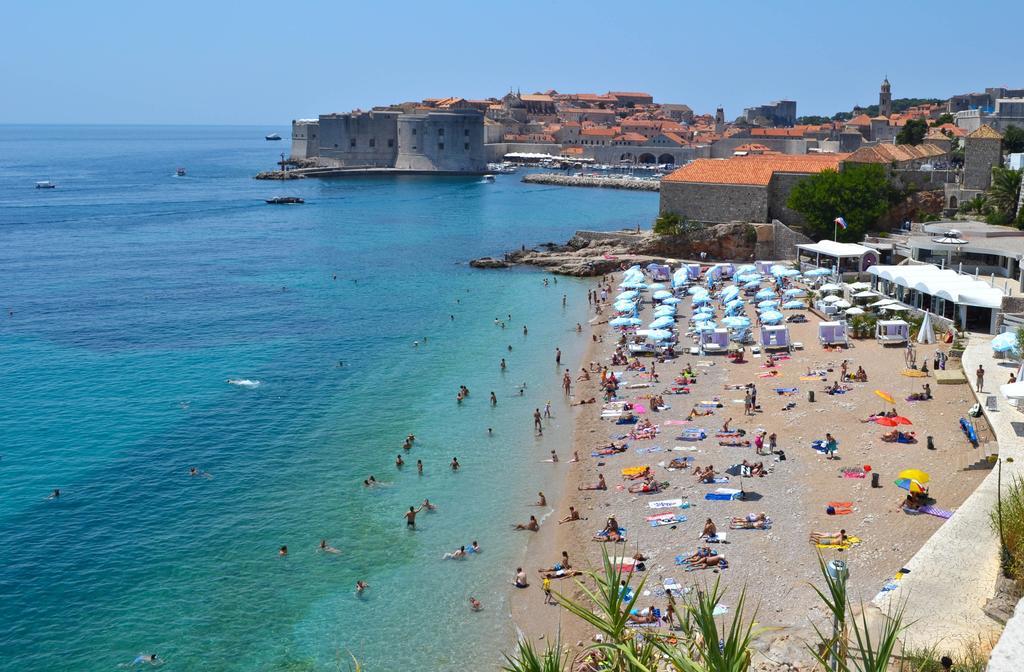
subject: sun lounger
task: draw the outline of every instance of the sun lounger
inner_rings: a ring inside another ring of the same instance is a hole
[[[919,508],[919,512],[938,517],[948,519],[953,515],[952,511],[947,510],[931,505],[927,505]]]
[[[668,518],[661,518],[649,521],[650,527],[655,527],[668,526],[687,521],[687,517],[682,514],[676,514]]]

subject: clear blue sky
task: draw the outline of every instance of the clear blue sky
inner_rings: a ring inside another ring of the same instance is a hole
[[[473,98],[502,95],[511,86],[527,91],[554,89],[567,92],[634,90],[651,92],[657,101],[686,103],[701,113],[724,104],[728,119],[736,118],[743,107],[786,97],[798,100],[798,114],[826,114],[877,101],[878,84],[887,73],[896,97],[944,96],[999,85],[1024,87],[1020,36],[1008,28],[1024,26],[1024,2],[806,2],[620,2],[357,1],[305,2],[81,1],[5,2],[0,43],[0,123],[192,123],[284,125],[293,118],[393,102],[451,95]]]

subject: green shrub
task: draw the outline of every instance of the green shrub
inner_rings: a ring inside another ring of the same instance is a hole
[[[1024,575],[1024,481],[1015,477],[1011,483],[1003,486],[1001,499],[1002,507],[1002,532],[1000,536],[1000,516],[998,506],[990,513],[990,523],[994,532],[1004,540],[1008,554],[1008,568],[1011,576],[1019,581]]]

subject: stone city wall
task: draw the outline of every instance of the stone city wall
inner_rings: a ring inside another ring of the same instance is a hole
[[[705,184],[663,181],[661,189],[660,212],[674,212],[689,220],[708,223],[718,223],[738,221],[747,222],[766,222],[768,218],[768,188],[760,186]]]

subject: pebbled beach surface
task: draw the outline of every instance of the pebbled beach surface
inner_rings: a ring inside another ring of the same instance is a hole
[[[575,407],[574,445],[559,453],[579,452],[581,462],[567,466],[568,481],[554,513],[529,545],[527,563],[533,586],[513,596],[513,615],[519,628],[530,637],[557,638],[576,651],[594,635],[560,608],[544,605],[537,568],[551,566],[566,549],[575,568],[600,568],[602,550],[630,556],[639,551],[650,559],[632,581],[647,580],[636,606],[666,608],[663,581],[671,578],[692,589],[720,579],[727,592],[722,604],[731,607],[745,587],[763,632],[755,643],[767,662],[799,662],[808,658],[801,641],[813,639],[812,623],[822,623],[828,617],[810,584],[821,585],[816,549],[808,540],[809,533],[846,531],[862,541],[849,550],[821,549],[825,559],[843,559],[849,564],[851,601],[869,603],[945,520],[937,516],[905,513],[899,506],[906,492],[893,485],[899,471],[915,467],[931,474],[930,491],[938,507],[954,511],[989,471],[976,465],[984,451],[970,447],[957,423],[975,401],[967,385],[936,385],[934,378],[904,377],[904,349],[882,346],[872,340],[852,340],[849,350],[825,351],[817,342],[817,317],[808,312],[808,323],[790,325],[791,340],[804,345],[772,369],[764,368],[765,358],[747,351],[746,363],[732,364],[724,355],[682,356],[657,366],[659,382],[650,384],[646,373],[627,373],[618,398],[647,405],[647,395],[664,393],[689,364],[698,378],[688,395],[663,395],[670,409],[639,414],[660,428],[652,440],[621,439],[632,427],[601,419],[600,374],[592,373],[590,381],[574,382],[573,401],[597,397],[599,404]],[[728,558],[728,570],[685,571],[674,559],[705,545],[699,537],[708,517],[727,535],[725,544],[710,545]],[[685,456],[701,468],[712,464],[720,475],[741,461],[762,462],[771,473],[761,478],[729,477],[727,484],[699,484],[689,470],[669,471],[665,467],[673,458]],[[879,437],[890,429],[864,420],[872,413],[894,407],[874,394],[877,389],[891,394],[898,412],[912,420],[917,444],[885,443]],[[751,441],[759,428],[775,434],[786,459],[755,455],[753,446],[722,446],[714,434],[728,418]],[[618,337],[605,322],[612,308],[606,306],[600,324],[590,325],[602,342],[592,342],[586,360],[607,367]],[[657,481],[668,481],[668,489],[658,494],[630,494],[622,469],[649,465]],[[824,386],[837,380],[844,358],[852,372],[862,365],[870,378],[842,394],[826,395]],[[591,540],[611,514],[628,530],[626,544],[602,544]],[[730,518],[764,511],[773,523],[769,530],[728,530]],[[829,461],[810,446],[830,431],[839,443],[838,460]],[[755,383],[760,411],[744,417],[743,391],[727,387]],[[704,495],[720,487],[743,489],[746,501],[707,501]],[[698,401],[717,401],[723,405],[711,414],[679,425]],[[613,441],[628,441],[629,451],[608,457],[591,457],[591,452]],[[668,512],[687,516],[673,526],[651,527],[645,517]],[[880,475],[880,488],[871,488],[871,478],[844,478],[842,469],[867,469]],[[571,579],[554,580],[552,588],[579,599],[582,593]],[[917,363],[931,362],[934,353],[948,345],[917,345]],[[703,427],[708,437],[697,442],[676,439],[687,427]],[[689,508],[651,509],[649,502],[682,498]],[[934,399],[919,403],[904,400],[930,382]],[[827,502],[852,502],[851,514],[827,515]],[[578,485],[595,483],[599,474],[605,475],[608,491],[578,491]],[[573,504],[587,520],[557,525]],[[678,328],[687,330],[690,300],[680,305]],[[801,380],[810,369],[827,371],[825,380]],[[692,343],[686,335],[680,337],[680,353]],[[775,388],[796,388],[796,393],[779,395]],[[646,304],[640,319],[648,320],[652,309]],[[934,438],[935,450],[927,450],[928,435]],[[721,626],[731,622],[727,611]]]

